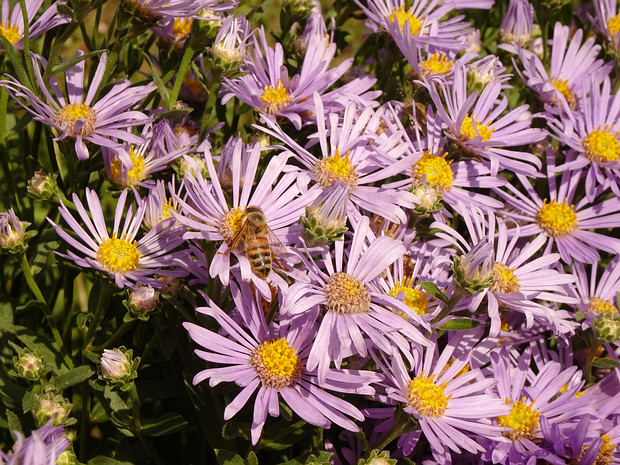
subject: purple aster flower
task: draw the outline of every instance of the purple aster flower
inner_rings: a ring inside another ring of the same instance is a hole
[[[26,438],[18,431],[14,432],[17,438],[12,453],[8,454],[0,451],[0,463],[7,465],[51,465],[55,464],[59,456],[66,450],[70,443],[65,434],[63,426],[52,426],[50,422],[40,428],[31,432],[30,436]]]
[[[299,74],[289,77],[284,61],[282,46],[277,42],[274,49],[267,45],[264,29],[259,29],[258,38],[254,37],[254,58],[246,58],[246,64],[248,73],[232,80],[224,79],[223,86],[225,93],[222,99],[223,104],[234,96],[265,115],[283,116],[291,121],[296,129],[300,129],[302,124],[301,115],[314,110],[314,106],[311,98],[314,93],[323,94],[351,67],[352,58],[342,61],[338,66],[328,69],[336,52],[336,44],[323,37],[314,39],[305,54]],[[374,78],[367,77],[358,79],[325,96],[325,102],[329,102],[329,106],[335,110],[341,109],[351,100],[359,101],[360,106],[371,105],[371,101],[360,96],[375,82]],[[373,99],[376,93],[370,93],[367,99]]]
[[[204,239],[222,242],[210,265],[210,273],[212,277],[218,276],[224,285],[228,285],[230,272],[230,251],[239,260],[243,280],[252,281],[264,296],[270,296],[271,292],[265,279],[254,272],[243,248],[234,243],[241,229],[245,211],[250,207],[258,208],[266,220],[267,228],[273,235],[269,235],[272,258],[284,260],[284,251],[280,246],[296,243],[301,233],[301,228],[297,223],[304,212],[304,208],[313,198],[300,196],[296,173],[281,174],[288,157],[284,154],[271,159],[261,179],[253,188],[261,153],[261,146],[257,143],[250,147],[246,147],[239,137],[228,142],[234,149],[231,166],[232,206],[229,198],[224,191],[223,182],[219,177],[211,157],[207,156],[206,161],[210,182],[206,181],[201,175],[199,166],[191,159],[186,159],[193,168],[193,172],[186,174],[184,181],[187,195],[184,199],[176,197],[181,209],[182,214],[172,213],[179,222],[194,230],[185,233],[184,239]],[[279,285],[285,285],[284,281],[271,269],[268,273],[268,279]]]
[[[385,403],[397,403],[420,424],[421,431],[400,435],[397,445],[405,457],[412,454],[421,434],[428,440],[434,459],[440,464],[451,463],[450,450],[459,455],[464,451],[475,453],[485,451],[480,444],[481,437],[501,443],[505,442],[501,428],[491,422],[491,418],[507,414],[510,408],[489,390],[495,383],[494,379],[484,377],[479,370],[469,368],[471,348],[460,347],[466,338],[464,332],[457,332],[449,338],[443,350],[435,343],[425,349],[423,354],[414,353],[415,362],[409,370],[397,353],[386,363],[376,360],[385,376]],[[372,409],[373,416],[386,419],[383,425],[378,425],[375,430],[385,430],[393,425],[395,408],[391,407],[386,409]]]
[[[404,41],[404,36],[411,36],[417,48],[429,45],[444,50],[462,50],[466,48],[462,39],[470,30],[468,23],[462,21],[463,16],[456,16],[445,19],[446,15],[452,12],[454,7],[453,2],[443,2],[436,0],[414,0],[410,8],[403,2],[392,0],[368,0],[368,6],[356,0],[356,2],[370,20],[380,27],[386,29],[395,39],[397,43]]]
[[[510,0],[507,9],[500,26],[500,35],[503,42],[510,44],[515,43],[518,48],[527,47],[531,39],[534,17],[534,7],[526,0]],[[516,52],[517,48],[513,44],[513,49],[509,50]]]
[[[55,129],[58,135],[54,140],[74,139],[75,151],[78,159],[83,160],[89,157],[87,142],[115,150],[127,166],[131,166],[131,162],[127,153],[122,148],[117,139],[132,143],[143,142],[142,138],[132,134],[129,129],[133,126],[147,123],[149,119],[145,114],[132,108],[157,87],[152,83],[145,86],[132,86],[128,80],[115,84],[107,94],[94,101],[106,68],[107,54],[103,53],[88,88],[86,96],[84,96],[84,87],[88,81],[85,78],[85,62],[81,61],[65,72],[67,99],[63,96],[60,85],[53,76],[48,80],[54,95],[49,92],[41,74],[40,66],[46,67],[46,60],[38,55],[32,55],[35,76],[40,89],[47,103],[40,99],[26,87],[9,75],[9,80],[0,82],[20,105],[34,115],[34,119]],[[23,104],[20,98],[25,99],[33,108]],[[84,52],[78,51],[76,56],[81,56]]]
[[[309,315],[315,315],[324,310],[308,359],[308,368],[312,370],[318,367],[319,380],[325,380],[331,361],[339,368],[344,358],[357,353],[366,358],[370,348],[375,347],[388,354],[400,350],[408,355],[411,351],[410,344],[425,345],[428,341],[415,326],[390,310],[396,307],[420,322],[419,318],[411,309],[395,298],[370,285],[391,264],[406,252],[403,243],[386,236],[375,238],[370,229],[367,217],[363,217],[357,226],[350,242],[346,241],[347,256],[345,262],[345,241],[334,242],[335,254],[325,249],[317,261],[301,256],[311,282],[293,284],[286,295],[281,308],[281,312],[305,319]],[[324,270],[319,267],[318,260],[324,266]]]
[[[577,99],[576,95],[588,77],[596,74],[602,76],[608,75],[612,65],[611,63],[605,65],[602,59],[596,59],[601,49],[600,45],[596,45],[593,37],[588,38],[582,45],[583,32],[580,28],[572,35],[569,27],[558,22],[555,26],[551,47],[551,65],[549,73],[538,56],[532,52],[520,48],[519,53],[523,68],[523,79],[529,87],[535,91],[546,105],[546,110],[551,113],[560,113],[564,108],[577,109]]]
[[[605,38],[610,45],[617,51],[620,47],[620,12],[618,8],[616,0],[594,0],[593,3],[595,15],[590,18],[595,27]]]
[[[498,336],[502,320],[500,310],[524,313],[526,319],[526,328],[532,327],[534,321],[545,322],[557,333],[573,334],[576,324],[572,321],[572,315],[568,312],[549,308],[546,302],[575,303],[575,299],[567,294],[566,285],[575,281],[574,276],[556,271],[561,255],[548,253],[540,257],[535,256],[547,240],[544,236],[539,236],[529,243],[519,242],[518,225],[513,225],[517,230],[509,241],[509,223],[496,216],[491,212],[484,212],[477,208],[466,208],[462,205],[457,209],[464,219],[468,233],[468,240],[451,227],[441,223],[434,223],[431,227],[439,229],[438,237],[446,239],[463,254],[470,250],[470,243],[476,244],[486,240],[494,247],[494,261],[491,274],[493,279],[490,286],[464,301],[468,304],[470,311],[475,312],[486,297],[486,304],[482,308],[487,311],[491,321],[490,337]]]
[[[175,178],[173,176],[171,181],[167,184],[162,180],[158,180],[149,190],[149,192],[145,199],[146,204],[146,208],[143,222],[143,226],[147,229],[151,229],[161,222],[166,220],[172,216],[171,211],[180,211],[180,207],[178,201],[179,198],[183,198],[182,192],[184,188],[184,183],[179,188],[175,188]],[[183,226],[175,220],[174,224],[167,227],[176,228]]]
[[[165,17],[187,17],[195,15],[208,6],[217,3],[217,1],[210,0],[122,0],[125,8],[144,18],[159,20]]]
[[[620,203],[616,197],[591,205],[586,197],[579,200],[575,198],[581,179],[581,170],[563,171],[559,184],[556,179],[556,173],[553,148],[547,150],[547,165],[549,194],[543,200],[526,177],[518,174],[517,177],[524,189],[523,193],[509,183],[505,187],[510,193],[497,189],[493,189],[511,208],[505,212],[507,216],[513,218],[522,225],[518,230],[514,229],[508,232],[520,234],[521,238],[542,234],[548,239],[545,254],[550,252],[553,245],[555,243],[563,261],[568,264],[574,261],[596,263],[599,259],[598,249],[614,254],[620,253],[620,239],[593,232],[589,229],[612,228],[620,226]],[[599,186],[596,190],[595,198],[603,189]]]
[[[550,118],[549,124],[558,139],[576,152],[577,156],[569,155],[565,164],[558,167],[558,170],[569,169],[581,169],[587,167],[586,180],[586,195],[589,201],[594,201],[596,185],[606,186],[610,184],[617,195],[620,191],[617,187],[617,180],[620,176],[620,93],[611,94],[611,83],[609,77],[605,76],[603,80],[588,79],[577,94],[580,102],[579,111],[568,111],[561,115],[559,120]]]
[[[508,100],[502,93],[502,83],[498,81],[490,82],[478,96],[478,92],[468,93],[465,66],[457,64],[454,70],[454,80],[451,86],[441,83],[441,96],[433,84],[428,87],[437,111],[438,120],[444,125],[447,136],[457,144],[466,155],[485,158],[490,161],[491,174],[495,175],[501,168],[535,177],[541,165],[540,160],[534,155],[509,148],[537,142],[545,137],[546,131],[530,127],[532,120],[526,116],[529,106],[523,105],[504,114],[508,107]]]
[[[408,220],[403,209],[415,208],[416,200],[415,196],[409,192],[396,190],[386,185],[375,188],[374,184],[403,172],[420,155],[412,154],[402,157],[405,147],[402,143],[402,134],[395,134],[386,139],[379,136],[370,129],[375,125],[379,125],[381,121],[370,107],[359,113],[355,104],[349,104],[342,117],[335,113],[326,113],[321,99],[315,92],[314,101],[316,106],[313,110],[317,117],[317,133],[311,136],[312,144],[317,138],[321,154],[320,159],[290,137],[277,123],[264,119],[269,128],[260,128],[265,132],[283,141],[292,151],[284,151],[298,160],[306,169],[300,175],[316,182],[310,191],[316,194],[336,182],[343,182],[350,189],[347,210],[348,217],[359,216],[359,212],[366,210],[379,215],[395,223],[404,223]]]
[[[76,194],[72,196],[78,214],[86,229],[77,221],[64,204],[59,207],[60,214],[78,238],[70,235],[48,218],[59,236],[80,254],[79,255],[70,250],[66,254],[58,253],[62,257],[70,260],[84,268],[91,268],[109,275],[119,288],[129,287],[136,288],[138,284],[146,284],[159,288],[164,284],[152,276],[156,275],[175,277],[185,275],[184,270],[167,268],[180,265],[180,257],[184,255],[184,251],[174,252],[183,240],[177,229],[169,228],[174,222],[173,217],[159,223],[141,238],[137,239],[146,209],[146,202],[136,195],[137,207],[134,214],[133,204],[125,211],[128,190],[124,190],[119,197],[116,208],[112,233],[110,237],[100,201],[95,191],[87,188],[85,192],[88,208],[86,209]],[[125,218],[121,230],[121,219]]]
[[[578,299],[578,303],[576,307],[586,318],[586,322],[589,323],[600,315],[606,313],[610,314],[619,313],[614,303],[617,293],[620,292],[620,257],[616,256],[607,266],[599,278],[598,273],[599,264],[597,263],[590,265],[590,272],[588,273],[584,264],[577,262],[572,263],[573,272],[577,278],[576,285],[576,292]]]
[[[28,29],[29,40],[35,39],[56,26],[70,22],[70,17],[57,13],[57,5],[62,2],[54,2],[38,17],[36,21],[32,22],[45,0],[25,0],[26,16],[29,22]],[[0,19],[0,35],[4,36],[16,49],[22,49],[24,36],[24,18],[20,2],[15,3],[11,12],[9,12],[11,2],[8,0],[3,0]],[[0,43],[0,50],[5,49]]]
[[[364,417],[358,409],[343,399],[333,395],[329,391],[366,395],[373,394],[374,390],[369,384],[378,382],[382,378],[373,372],[348,370],[327,370],[323,380],[319,380],[315,369],[308,369],[308,354],[314,333],[312,318],[292,321],[281,315],[279,325],[267,329],[262,308],[253,301],[244,303],[260,322],[251,332],[246,331],[205,296],[208,306],[196,309],[201,313],[213,317],[224,331],[222,335],[191,323],[183,323],[191,338],[205,350],[197,349],[195,354],[214,365],[198,373],[193,380],[194,385],[208,378],[211,387],[223,382],[234,382],[243,389],[224,410],[224,419],[229,420],[247,404],[250,397],[255,393],[251,438],[253,445],[258,442],[268,413],[275,418],[280,414],[279,400],[283,400],[297,415],[310,424],[328,429],[332,422],[343,428],[356,432],[358,428],[353,420],[362,421]]]
[[[578,422],[581,416],[589,413],[594,414],[594,410],[587,408],[587,399],[575,396],[583,384],[575,366],[564,369],[559,362],[549,361],[537,367],[537,372],[532,372],[530,366],[532,349],[528,347],[523,354],[510,354],[504,349],[491,353],[492,372],[497,382],[497,391],[500,398],[505,399],[506,405],[511,407],[509,414],[500,416],[496,419],[497,424],[509,429],[502,434],[510,441],[495,442],[491,441],[482,443],[487,449],[481,458],[503,464],[525,463],[532,457],[557,465],[565,465],[564,461],[539,445],[544,438],[541,423],[543,419],[550,425],[557,425],[561,429],[568,428]]]

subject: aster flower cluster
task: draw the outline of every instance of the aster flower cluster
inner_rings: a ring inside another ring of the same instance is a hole
[[[0,184],[0,337],[5,342],[0,357],[0,452],[0,464],[107,463],[281,463],[576,464],[620,464],[620,128],[620,14],[614,1],[522,0],[353,0],[349,2],[160,0],[16,2],[3,1],[0,29],[0,160],[4,182]]]

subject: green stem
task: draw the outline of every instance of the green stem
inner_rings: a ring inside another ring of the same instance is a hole
[[[101,284],[101,290],[98,301],[94,316],[94,321],[89,325],[87,333],[84,339],[82,349],[85,350],[89,347],[94,339],[96,331],[98,328],[108,307],[110,297],[113,290],[111,285],[104,280]]]
[[[589,384],[595,382],[594,378],[592,374],[593,364],[592,366],[592,361],[596,356],[598,349],[602,344],[602,340],[597,337],[596,336],[596,340],[590,348],[588,349],[586,358],[584,371],[586,382]]]
[[[194,54],[194,50],[190,44],[190,40],[188,38],[186,41],[184,53],[178,71],[177,77],[174,84],[172,91],[169,98],[169,103],[168,110],[177,101],[181,86],[185,78],[185,76],[193,59]]]
[[[450,314],[457,304],[465,297],[469,295],[469,291],[458,286],[456,286],[454,291],[451,297],[446,305],[437,316],[433,319],[433,323],[437,323],[441,321]]]
[[[394,423],[392,427],[380,441],[371,448],[380,451],[384,450],[390,443],[404,434],[413,430],[414,425],[412,421],[412,417],[401,409],[402,408],[397,407],[394,413]]]
[[[82,402],[82,408],[80,424],[79,462],[86,463],[89,446],[90,411],[90,389],[87,381],[81,382]]]
[[[35,296],[36,300],[40,303],[46,319],[49,325],[58,348],[63,354],[63,358],[67,366],[70,368],[74,367],[73,363],[68,354],[64,353],[64,344],[60,333],[53,318],[53,316],[41,291],[36,282],[27,258],[26,253],[20,253],[20,265],[27,283],[29,287]]]
[[[105,348],[111,347],[114,343],[118,340],[132,327],[136,320],[135,319],[123,322],[121,326],[103,343],[92,348],[92,351],[97,353],[101,351]]]

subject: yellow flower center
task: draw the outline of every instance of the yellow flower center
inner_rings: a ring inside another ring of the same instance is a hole
[[[502,434],[512,440],[518,440],[523,438],[532,439],[539,424],[539,420],[540,412],[525,404],[525,396],[520,401],[511,403],[506,398],[506,404],[512,406],[511,410],[509,415],[502,416],[497,418],[498,425],[504,427],[511,428],[513,431],[506,431]]]
[[[398,22],[401,29],[404,33],[405,23],[409,22],[409,26],[411,31],[411,35],[415,36],[419,35],[422,28],[422,24],[421,20],[411,13],[411,9],[406,12],[405,9],[405,5],[401,5],[397,10],[394,6],[392,9],[392,14],[388,17],[389,21],[393,23]]]
[[[508,268],[506,265],[496,262],[492,272],[494,280],[491,289],[492,291],[506,294],[520,291],[520,286],[518,278],[514,274],[513,268]]]
[[[283,337],[262,343],[252,354],[250,364],[255,369],[262,384],[268,387],[278,389],[291,386],[299,380],[303,371],[303,365],[294,348],[293,349]]]
[[[549,82],[553,85],[556,90],[564,97],[570,109],[574,109],[576,106],[577,100],[571,89],[568,78],[563,80],[558,78],[552,78]],[[553,103],[557,104],[555,94],[552,98]]]
[[[139,264],[140,253],[135,244],[136,240],[132,243],[126,240],[124,236],[121,239],[114,237],[105,240],[99,247],[97,254],[97,261],[105,268],[110,271],[117,273],[124,273],[135,270]]]
[[[609,314],[617,312],[616,308],[610,300],[604,300],[595,296],[590,299],[589,305],[587,311],[589,313],[603,314],[607,313]]]
[[[449,72],[452,69],[453,63],[447,56],[436,52],[430,56],[427,60],[423,61],[419,64],[420,70],[424,76],[428,77],[437,74],[441,74]]]
[[[608,125],[603,128],[602,130],[600,126],[596,130],[592,131],[583,141],[583,145],[585,149],[585,156],[590,160],[594,162],[600,162],[605,163],[614,161],[618,161],[620,154],[620,142],[618,138],[620,133],[616,132],[614,135]]]
[[[20,33],[17,25],[11,25],[9,21],[0,22],[0,34],[4,36],[11,44],[15,44],[22,36]]]
[[[415,164],[413,168],[413,178],[419,182],[425,174],[426,178],[426,182],[437,186],[443,190],[448,190],[451,188],[454,177],[452,170],[450,166],[451,162],[446,161],[447,152],[442,156],[436,156],[427,151]]]
[[[361,281],[346,273],[342,272],[335,272],[328,280],[324,287],[327,304],[327,310],[343,314],[365,313],[369,311],[370,307],[371,298],[365,286]]]
[[[443,415],[448,405],[448,402],[451,396],[446,396],[445,389],[447,386],[447,381],[438,386],[434,380],[435,375],[425,377],[423,371],[420,376],[416,377],[407,384],[407,391],[408,403],[421,415],[429,417],[438,417]]]
[[[346,184],[350,189],[357,185],[358,175],[356,170],[349,159],[349,152],[347,152],[343,158],[337,148],[334,155],[320,160],[316,163],[314,170],[317,180],[323,188],[327,188],[335,182],[340,181]]]
[[[278,80],[275,88],[270,85],[265,87],[264,91],[260,98],[265,107],[264,112],[272,115],[277,113],[291,102],[291,96],[285,87]]]
[[[241,228],[241,221],[244,214],[245,208],[238,207],[226,213],[223,217],[220,223],[220,232],[224,238],[227,244],[231,245],[234,238]]]
[[[562,204],[558,203],[554,200],[548,204],[545,198],[544,204],[541,208],[537,216],[538,225],[545,231],[547,235],[554,237],[562,237],[569,234],[577,229],[577,216],[573,205],[568,206],[566,198]]]
[[[145,148],[136,152],[132,145],[129,152],[129,156],[134,166],[129,170],[123,165],[121,159],[117,158],[111,163],[110,170],[110,174],[111,180],[118,185],[126,187],[130,187],[136,185],[147,177],[147,172],[144,165],[145,164],[144,153]]]
[[[461,136],[468,140],[474,139],[477,137],[481,137],[483,142],[487,142],[491,140],[492,133],[494,132],[494,129],[489,127],[491,123],[490,122],[484,125],[475,119],[474,115],[466,116],[462,122],[460,130]]]
[[[414,281],[410,278],[403,278],[394,288],[390,290],[390,295],[396,298],[401,291],[405,296],[404,303],[419,315],[426,315],[426,308],[429,302],[429,294],[424,291],[412,287]]]
[[[616,36],[620,30],[620,14],[619,14],[607,20],[607,29],[611,36]]]
[[[162,206],[161,213],[161,219],[164,220],[172,216],[171,210],[172,211],[177,211],[175,207],[172,204],[172,198],[170,197],[166,203]]]
[[[73,103],[66,106],[59,110],[54,122],[58,126],[71,137],[76,138],[79,134],[84,138],[89,136],[94,129],[96,121],[96,114],[94,110],[84,103],[80,104]],[[75,130],[76,123],[80,120],[85,120],[84,123],[79,130]]]
[[[173,34],[177,39],[181,39],[190,33],[192,24],[192,18],[175,18],[173,25]]]

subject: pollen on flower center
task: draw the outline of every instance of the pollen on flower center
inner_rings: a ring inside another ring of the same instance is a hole
[[[509,268],[505,265],[501,263],[495,263],[492,274],[494,280],[490,290],[501,293],[511,293],[518,292],[520,288],[519,280],[514,273],[514,269]]]
[[[446,161],[447,152],[442,156],[434,156],[428,151],[413,165],[413,176],[415,180],[420,181],[425,174],[426,178],[426,182],[437,186],[445,191],[451,188],[454,177],[454,175],[450,166],[451,162]]]
[[[499,426],[511,428],[513,430],[503,432],[503,435],[513,440],[518,440],[523,438],[532,439],[539,424],[539,420],[540,412],[533,409],[531,405],[526,405],[524,396],[520,401],[511,403],[506,398],[506,404],[512,406],[510,414],[496,418]]]
[[[614,453],[616,448],[616,444],[611,444],[611,437],[606,434],[601,435],[602,443],[601,447],[596,457],[592,463],[592,465],[611,465],[614,461]],[[579,460],[581,461],[587,451],[591,446],[583,446],[581,451]]]
[[[443,415],[448,405],[448,402],[451,396],[446,396],[445,389],[447,386],[447,381],[438,386],[434,380],[435,375],[425,377],[423,371],[419,376],[410,381],[407,386],[407,395],[409,405],[416,409],[419,414],[429,417],[438,417]]]
[[[292,99],[289,93],[278,79],[276,86],[274,87],[270,85],[266,86],[263,93],[260,98],[265,107],[264,112],[272,115],[277,113],[291,102]]]
[[[611,36],[616,36],[620,30],[620,14],[619,14],[608,19],[606,25],[607,25],[607,29]]]
[[[170,197],[166,203],[162,205],[161,212],[161,216],[162,220],[166,219],[172,216],[172,212],[170,211],[176,211],[175,207],[172,204],[172,197]]]
[[[117,158],[111,163],[110,170],[110,177],[113,182],[119,185],[127,187],[134,186],[145,179],[147,175],[145,168],[144,149],[136,151],[132,145],[129,152],[129,156],[134,166],[129,170],[123,165],[121,159]]]
[[[489,127],[491,123],[490,122],[485,125],[476,120],[473,114],[470,116],[466,116],[463,121],[461,125],[460,132],[463,137],[467,140],[471,140],[477,137],[481,137],[483,142],[487,142],[491,140],[492,133],[494,132],[494,129]]]
[[[350,188],[357,186],[358,176],[357,171],[350,161],[348,151],[343,158],[337,148],[333,156],[324,158],[318,161],[314,168],[315,175],[320,185],[324,188],[331,186],[334,182],[341,181]]]
[[[453,63],[447,56],[437,52],[429,56],[427,60],[421,62],[419,65],[420,70],[423,75],[427,77],[437,74],[441,74],[449,72],[452,69]]]
[[[178,38],[184,37],[190,33],[192,24],[192,18],[175,18],[173,25],[173,35]]]
[[[620,154],[620,142],[618,138],[620,134],[617,132],[613,135],[610,127],[606,125],[604,128],[599,127],[595,130],[589,133],[587,137],[583,140],[583,145],[585,149],[585,156],[590,160],[594,162],[601,162],[605,163],[619,160]]]
[[[610,313],[609,314],[617,312],[616,308],[610,300],[604,300],[595,296],[590,299],[590,301],[586,312],[590,312],[598,314]]]
[[[223,217],[221,221],[219,226],[220,232],[224,238],[227,244],[232,245],[233,240],[236,235],[241,229],[241,222],[245,209],[240,207],[228,211]]]
[[[12,25],[8,20],[6,21],[0,22],[0,35],[3,35],[11,44],[15,44],[22,36],[20,33],[17,25]]]
[[[394,6],[392,9],[392,14],[388,17],[389,21],[393,23],[398,22],[401,29],[404,33],[405,23],[408,22],[411,31],[411,35],[415,36],[419,35],[422,28],[422,23],[420,19],[419,19],[409,11],[405,13],[405,5],[401,5],[397,10]]]
[[[97,254],[97,260],[102,266],[108,270],[116,273],[121,272],[125,273],[136,269],[139,264],[140,253],[135,244],[136,240],[132,243],[126,240],[125,237],[119,238],[113,237],[109,239],[104,239],[104,241],[99,247]]]
[[[250,364],[255,369],[262,384],[268,387],[278,389],[294,385],[300,378],[303,371],[303,365],[294,348],[292,348],[284,338],[263,342],[252,354]]]
[[[327,304],[327,310],[342,314],[365,313],[369,311],[370,307],[371,298],[364,284],[356,278],[344,272],[335,272],[328,280],[324,287]]]
[[[429,297],[429,294],[424,291],[412,287],[414,281],[410,278],[404,278],[390,290],[390,296],[397,298],[398,294],[402,292],[405,298],[404,303],[419,315],[425,315]]]
[[[568,78],[566,79],[553,78],[548,81],[565,99],[570,109],[576,109],[577,100],[571,89]],[[557,100],[555,95],[551,97],[553,103],[557,104]]]
[[[79,104],[73,103],[66,106],[59,110],[54,122],[58,126],[71,137],[76,138],[79,134],[84,138],[89,136],[94,129],[96,121],[96,112],[85,103]],[[79,121],[83,124],[78,125]]]
[[[569,234],[577,229],[577,216],[573,205],[568,206],[566,198],[562,204],[554,201],[547,203],[545,198],[544,204],[541,208],[537,216],[538,225],[550,236],[555,237],[562,237]]]

